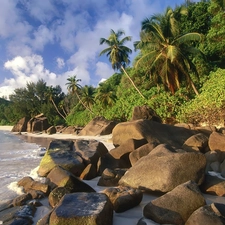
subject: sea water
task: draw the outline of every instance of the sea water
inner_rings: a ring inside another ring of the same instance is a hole
[[[37,168],[40,162],[41,157],[37,155],[39,146],[34,143],[28,143],[21,139],[19,135],[16,135],[8,131],[0,131],[0,203],[7,201],[12,199],[18,195],[23,194],[22,189],[17,186],[17,182],[21,179],[26,176],[30,176],[33,171]]]

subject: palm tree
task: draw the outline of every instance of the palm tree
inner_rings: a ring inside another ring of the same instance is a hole
[[[67,89],[68,89],[70,93],[75,94],[76,94],[77,97],[79,101],[84,107],[85,108],[90,112],[93,113],[89,108],[85,105],[80,97],[79,92],[80,91],[82,87],[81,86],[78,82],[82,81],[80,80],[82,79],[77,79],[75,74],[74,76],[70,77],[67,79],[68,83],[66,83],[67,87]]]
[[[128,55],[130,53],[132,53],[132,50],[124,45],[125,42],[127,41],[131,41],[131,36],[127,36],[120,40],[121,35],[125,35],[125,32],[121,30],[118,30],[117,33],[113,30],[111,30],[110,37],[109,35],[108,39],[102,38],[100,38],[100,45],[105,44],[109,46],[109,47],[100,52],[99,56],[106,54],[110,61],[112,65],[112,68],[115,70],[121,69],[126,75],[134,87],[143,98],[145,97],[142,94],[136,86],[133,81],[127,73],[125,69],[126,65],[130,63],[130,61]]]
[[[62,109],[62,110],[66,117],[67,115],[68,117],[68,114],[65,109],[64,106],[64,100],[61,100],[59,104],[59,108]]]
[[[95,101],[94,96],[95,92],[95,88],[94,87],[85,85],[82,89],[82,100],[85,105],[87,105],[88,108],[90,108],[94,105]]]
[[[66,120],[65,116],[61,113],[55,103],[54,98],[56,94],[56,91],[57,87],[55,88],[52,86],[48,86],[46,92],[45,91],[45,96],[51,101],[57,112],[64,120]],[[59,86],[58,87],[59,89]]]
[[[95,96],[95,99],[100,102],[103,107],[105,108],[109,106],[112,106],[116,101],[117,97],[114,93],[114,92],[110,86],[109,85],[105,85],[101,83],[100,83]]]
[[[135,49],[141,49],[141,55],[139,60],[137,60],[136,65],[137,66],[141,63],[145,63],[148,67],[150,74],[153,75],[153,79],[158,83],[160,78],[165,87],[166,87],[174,94],[176,90],[180,88],[180,83],[185,78],[187,87],[191,86],[196,94],[198,95],[198,92],[189,74],[191,70],[198,78],[198,74],[194,64],[191,60],[190,55],[201,54],[201,53],[198,49],[191,46],[190,44],[193,42],[200,41],[202,36],[198,33],[190,33],[179,35],[179,27],[177,22],[174,17],[174,13],[171,8],[167,8],[165,15],[157,15],[150,18],[145,19],[142,23],[142,30],[140,36],[142,40],[134,43]],[[184,10],[179,13],[185,12]]]

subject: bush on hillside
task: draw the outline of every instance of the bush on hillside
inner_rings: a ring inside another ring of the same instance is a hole
[[[225,115],[225,69],[218,69],[214,72],[211,72],[208,79],[204,84],[201,90],[201,93],[192,100],[183,105],[182,105],[180,113],[177,117],[180,121],[185,122],[192,123],[196,125],[204,124],[213,125],[224,125]]]

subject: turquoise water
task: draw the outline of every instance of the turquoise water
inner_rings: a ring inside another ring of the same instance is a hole
[[[26,176],[30,175],[30,172],[39,165],[41,158],[37,155],[38,145],[34,143],[28,143],[23,140],[19,138],[19,136],[13,134],[7,131],[0,131],[0,178],[1,182],[0,189],[0,203],[7,200],[11,199],[22,192],[16,185],[17,181]]]

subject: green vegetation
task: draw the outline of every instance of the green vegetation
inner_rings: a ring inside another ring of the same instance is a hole
[[[168,7],[165,13],[153,15],[146,19],[143,18],[139,41],[134,41],[134,49],[140,51],[129,68],[129,54],[133,51],[124,45],[127,41],[131,41],[131,37],[126,35],[123,30],[112,31],[107,39],[99,37],[101,44],[105,44],[108,48],[101,50],[100,55],[106,54],[116,73],[97,87],[87,86],[82,87],[78,82],[82,81],[75,75],[67,79],[68,95],[63,94],[60,86],[47,86],[44,81],[40,80],[36,83],[28,83],[26,88],[17,88],[14,94],[10,96],[10,102],[0,98],[0,125],[15,123],[24,116],[31,117],[43,112],[53,125],[62,124],[82,126],[86,124],[93,118],[99,116],[118,121],[126,121],[131,118],[133,107],[146,104],[154,109],[164,122],[171,120],[197,124],[201,123],[214,124],[224,124],[225,115],[225,21],[224,0],[204,0],[194,3],[189,1],[173,9]]]

